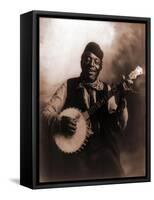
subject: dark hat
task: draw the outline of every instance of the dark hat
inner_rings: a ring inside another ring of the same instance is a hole
[[[103,59],[104,54],[100,47],[97,43],[93,42],[89,42],[86,46],[84,50],[84,52],[88,51],[93,53],[98,57],[101,59]]]

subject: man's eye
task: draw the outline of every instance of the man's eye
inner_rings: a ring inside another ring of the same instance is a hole
[[[97,58],[95,61],[96,64],[100,64],[100,62]]]
[[[100,60],[98,59],[94,59],[90,57],[86,57],[85,60],[88,64],[89,63],[93,61],[96,65],[100,65]]]

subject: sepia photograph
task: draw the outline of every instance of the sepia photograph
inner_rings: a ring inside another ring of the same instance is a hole
[[[147,123],[146,119],[147,109],[146,103],[147,87],[147,58],[146,23],[134,21],[106,20],[93,20],[49,17],[41,16],[39,19],[39,183],[65,182],[69,181],[118,180],[126,178],[146,177],[147,173]]]

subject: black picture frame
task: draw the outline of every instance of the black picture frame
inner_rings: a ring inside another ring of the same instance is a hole
[[[141,182],[145,182],[150,181],[150,113],[150,18],[138,17],[115,16],[105,15],[88,14],[76,13],[52,12],[46,11],[31,11],[20,16],[20,127],[21,125],[20,132],[20,184],[27,187],[35,189],[42,188],[66,187],[75,186],[93,185],[108,184],[124,183]],[[146,172],[145,176],[137,177],[132,177],[118,178],[98,180],[85,180],[79,181],[75,180],[71,181],[46,182],[42,183],[39,182],[39,18],[41,17],[51,18],[68,19],[90,20],[101,21],[121,22],[138,23],[144,23],[146,28],[146,42],[146,53],[145,57],[146,69],[146,133]]]

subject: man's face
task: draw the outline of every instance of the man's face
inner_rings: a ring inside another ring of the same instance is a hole
[[[90,52],[86,51],[82,57],[81,62],[82,74],[85,81],[90,82],[94,82],[97,78],[102,68],[102,60],[94,54]]]

